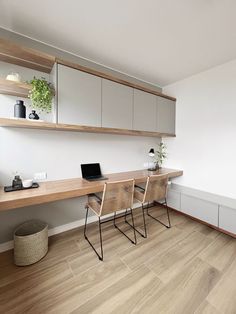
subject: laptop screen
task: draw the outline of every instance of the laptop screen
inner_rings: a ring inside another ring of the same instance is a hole
[[[90,164],[81,164],[81,168],[82,176],[83,178],[87,178],[97,176],[101,176],[101,172],[100,165],[99,163],[92,163]]]

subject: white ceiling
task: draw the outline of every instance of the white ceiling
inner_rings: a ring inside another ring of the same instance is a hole
[[[68,51],[128,74],[160,86],[164,86],[176,81],[236,58],[236,0],[93,0],[42,0],[38,1],[26,0],[0,0],[0,26],[36,39]]]

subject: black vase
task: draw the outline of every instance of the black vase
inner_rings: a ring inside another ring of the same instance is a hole
[[[14,117],[19,118],[26,118],[26,107],[24,105],[24,101],[20,100],[17,100],[15,105],[14,108]]]
[[[35,110],[31,110],[33,111],[29,114],[29,119],[38,120],[39,120],[39,117]]]

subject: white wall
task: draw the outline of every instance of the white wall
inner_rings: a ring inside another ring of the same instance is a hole
[[[103,173],[119,172],[139,169],[143,168],[143,163],[149,161],[148,154],[149,149],[158,143],[159,139],[147,137],[140,137],[113,135],[67,132],[5,128],[0,128],[0,185],[10,184],[12,179],[12,172],[17,171],[21,174],[23,178],[31,178],[35,172],[47,171],[48,176],[48,180],[53,180],[76,177],[81,177],[80,166],[81,163],[100,162]],[[0,243],[7,241],[12,239],[12,233],[14,229],[19,223],[32,218],[39,218],[44,220],[49,223],[50,228],[78,220],[84,218],[84,207],[85,198],[68,200],[37,206],[24,208],[2,212],[0,216]],[[7,64],[0,63],[0,76],[5,77],[10,70],[16,70],[22,75],[23,79],[29,79],[35,75],[41,76],[41,73]],[[13,97],[0,95],[0,116],[13,117],[13,112],[14,104],[17,97]],[[49,78],[44,73],[44,77]]]
[[[176,179],[176,183],[189,187],[233,198],[236,198],[235,180],[236,174],[236,60],[230,62],[214,68],[207,71],[165,87],[162,92],[177,98],[176,123],[176,131],[177,137],[164,140],[168,147],[168,153],[169,157],[166,165],[175,168],[179,168],[184,170],[184,176]]]

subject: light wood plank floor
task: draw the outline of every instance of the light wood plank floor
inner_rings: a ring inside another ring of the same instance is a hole
[[[172,228],[167,229],[150,218],[147,218],[149,238],[144,239],[138,235],[138,243],[135,247],[109,223],[103,225],[104,251],[104,262],[99,261],[96,256],[83,237],[83,232],[82,228],[70,231],[50,238],[49,252],[46,257],[36,264],[26,267],[16,267],[13,263],[12,251],[0,254],[0,313],[57,313],[103,313],[156,313],[198,313],[236,313],[236,240],[232,238],[175,212],[171,212]],[[98,245],[96,224],[91,224],[88,229],[90,236],[94,243]],[[152,214],[165,221],[166,217],[163,208],[153,207]],[[136,209],[135,220],[137,225],[141,224],[141,213]],[[120,227],[132,234],[122,219],[119,219]]]

